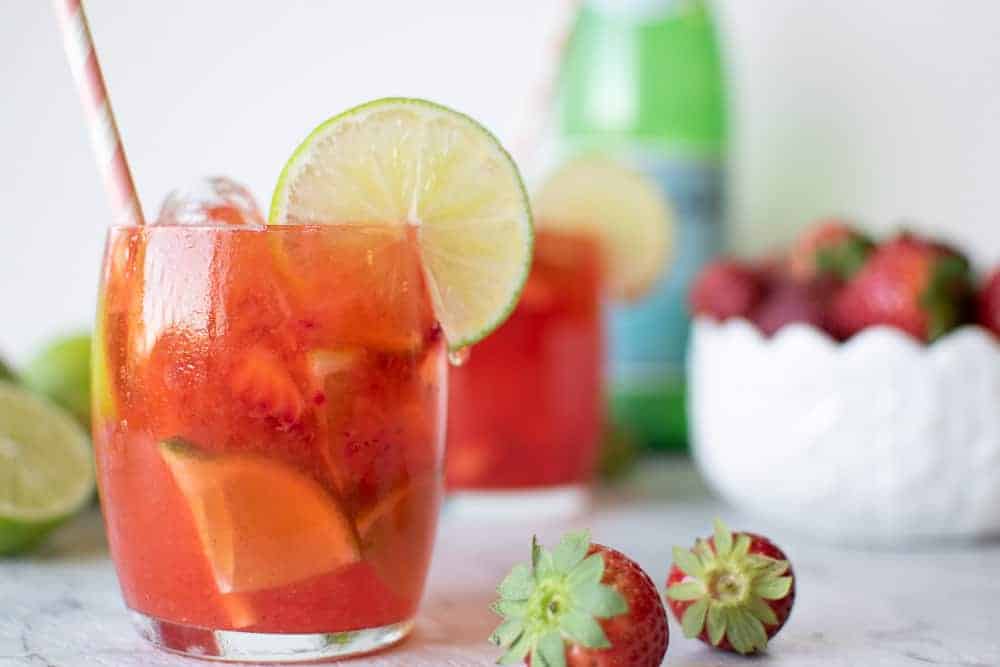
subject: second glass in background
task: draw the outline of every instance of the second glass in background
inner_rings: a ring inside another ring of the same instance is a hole
[[[604,328],[602,320],[603,270],[600,242],[587,235],[542,229],[536,233],[534,263],[520,301],[510,319],[488,339],[474,347],[467,362],[451,371],[446,476],[448,490],[458,504],[476,512],[490,511],[517,512],[519,499],[524,510],[563,513],[582,510],[595,469],[604,421]]]

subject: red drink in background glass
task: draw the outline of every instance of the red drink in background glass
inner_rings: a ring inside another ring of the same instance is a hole
[[[407,229],[350,225],[308,226],[290,225],[255,229],[169,226],[113,228],[108,235],[98,311],[94,371],[94,440],[100,487],[110,544],[124,596],[144,636],[164,648],[212,657],[285,659],[354,653],[391,643],[405,635],[416,612],[428,568],[440,499],[447,372],[445,344],[428,299],[414,236]],[[265,643],[245,643],[252,632],[265,635]]]
[[[536,235],[534,261],[531,273],[514,313],[496,332],[473,348],[465,364],[451,370],[448,445],[446,473],[448,491],[539,491],[586,487],[594,473],[604,420],[603,369],[602,277],[601,251],[597,241],[587,236],[540,229]]]

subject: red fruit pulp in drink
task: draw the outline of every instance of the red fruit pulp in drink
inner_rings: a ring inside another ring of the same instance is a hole
[[[603,336],[601,307],[602,261],[597,241],[585,236],[542,230],[536,233],[534,264],[521,298],[513,314],[496,332],[473,348],[465,365],[451,369],[447,468],[447,488],[455,490],[517,489],[586,483],[593,475],[604,414],[602,378]]]
[[[446,350],[427,295],[414,234],[407,229],[358,225],[290,226],[262,230],[200,227],[115,228],[108,236],[95,342],[95,453],[110,545],[127,606],[156,619],[205,628],[280,633],[342,632],[397,623],[413,617],[428,568],[439,503],[446,372]]]

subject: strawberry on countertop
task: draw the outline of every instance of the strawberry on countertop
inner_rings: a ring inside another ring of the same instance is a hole
[[[568,533],[550,553],[533,540],[531,565],[516,565],[498,588],[500,598],[492,608],[505,619],[489,640],[508,649],[498,663],[510,665],[524,662],[535,667],[659,667],[668,647],[668,629],[665,610],[655,585],[636,563],[620,552],[599,544],[591,544],[588,532]]]
[[[681,624],[685,637],[695,637],[712,646],[746,655],[763,651],[769,641],[783,626],[789,617],[795,597],[794,576],[785,554],[766,538],[752,533],[732,532],[720,521],[716,521],[713,537],[697,540],[692,549],[673,548],[674,561],[667,580],[667,599],[673,614]]]

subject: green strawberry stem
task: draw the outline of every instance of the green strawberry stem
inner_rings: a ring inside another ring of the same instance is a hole
[[[590,537],[587,531],[567,533],[552,551],[545,550],[533,537],[530,565],[520,564],[514,567],[496,590],[500,597],[491,608],[504,619],[490,637],[490,642],[507,649],[497,663],[506,665],[522,663],[530,653],[533,666],[540,667],[565,667],[565,650],[567,642],[589,648],[609,648],[610,644],[598,620],[610,618],[629,612],[627,602],[617,590],[601,583],[605,567],[603,556],[599,553],[587,554],[590,548]]]
[[[815,260],[816,266],[822,274],[829,274],[840,280],[848,280],[862,267],[874,248],[874,244],[866,238],[859,236],[851,236],[831,246],[818,249]]]
[[[767,601],[783,599],[788,594],[792,585],[788,562],[750,553],[751,537],[745,534],[734,535],[721,520],[715,520],[714,546],[705,540],[698,540],[692,549],[673,548],[674,562],[687,576],[684,581],[668,587],[667,596],[672,600],[693,602],[684,612],[681,622],[684,635],[689,638],[699,637],[706,629],[711,644],[718,647],[724,636],[738,653],[747,654],[765,650],[768,638],[765,625],[775,625],[779,620]]]
[[[960,324],[966,317],[970,299],[972,281],[968,262],[963,258],[952,255],[946,255],[937,260],[934,264],[928,285],[920,296],[920,304],[928,314],[928,329],[927,336],[929,341],[935,340]]]

